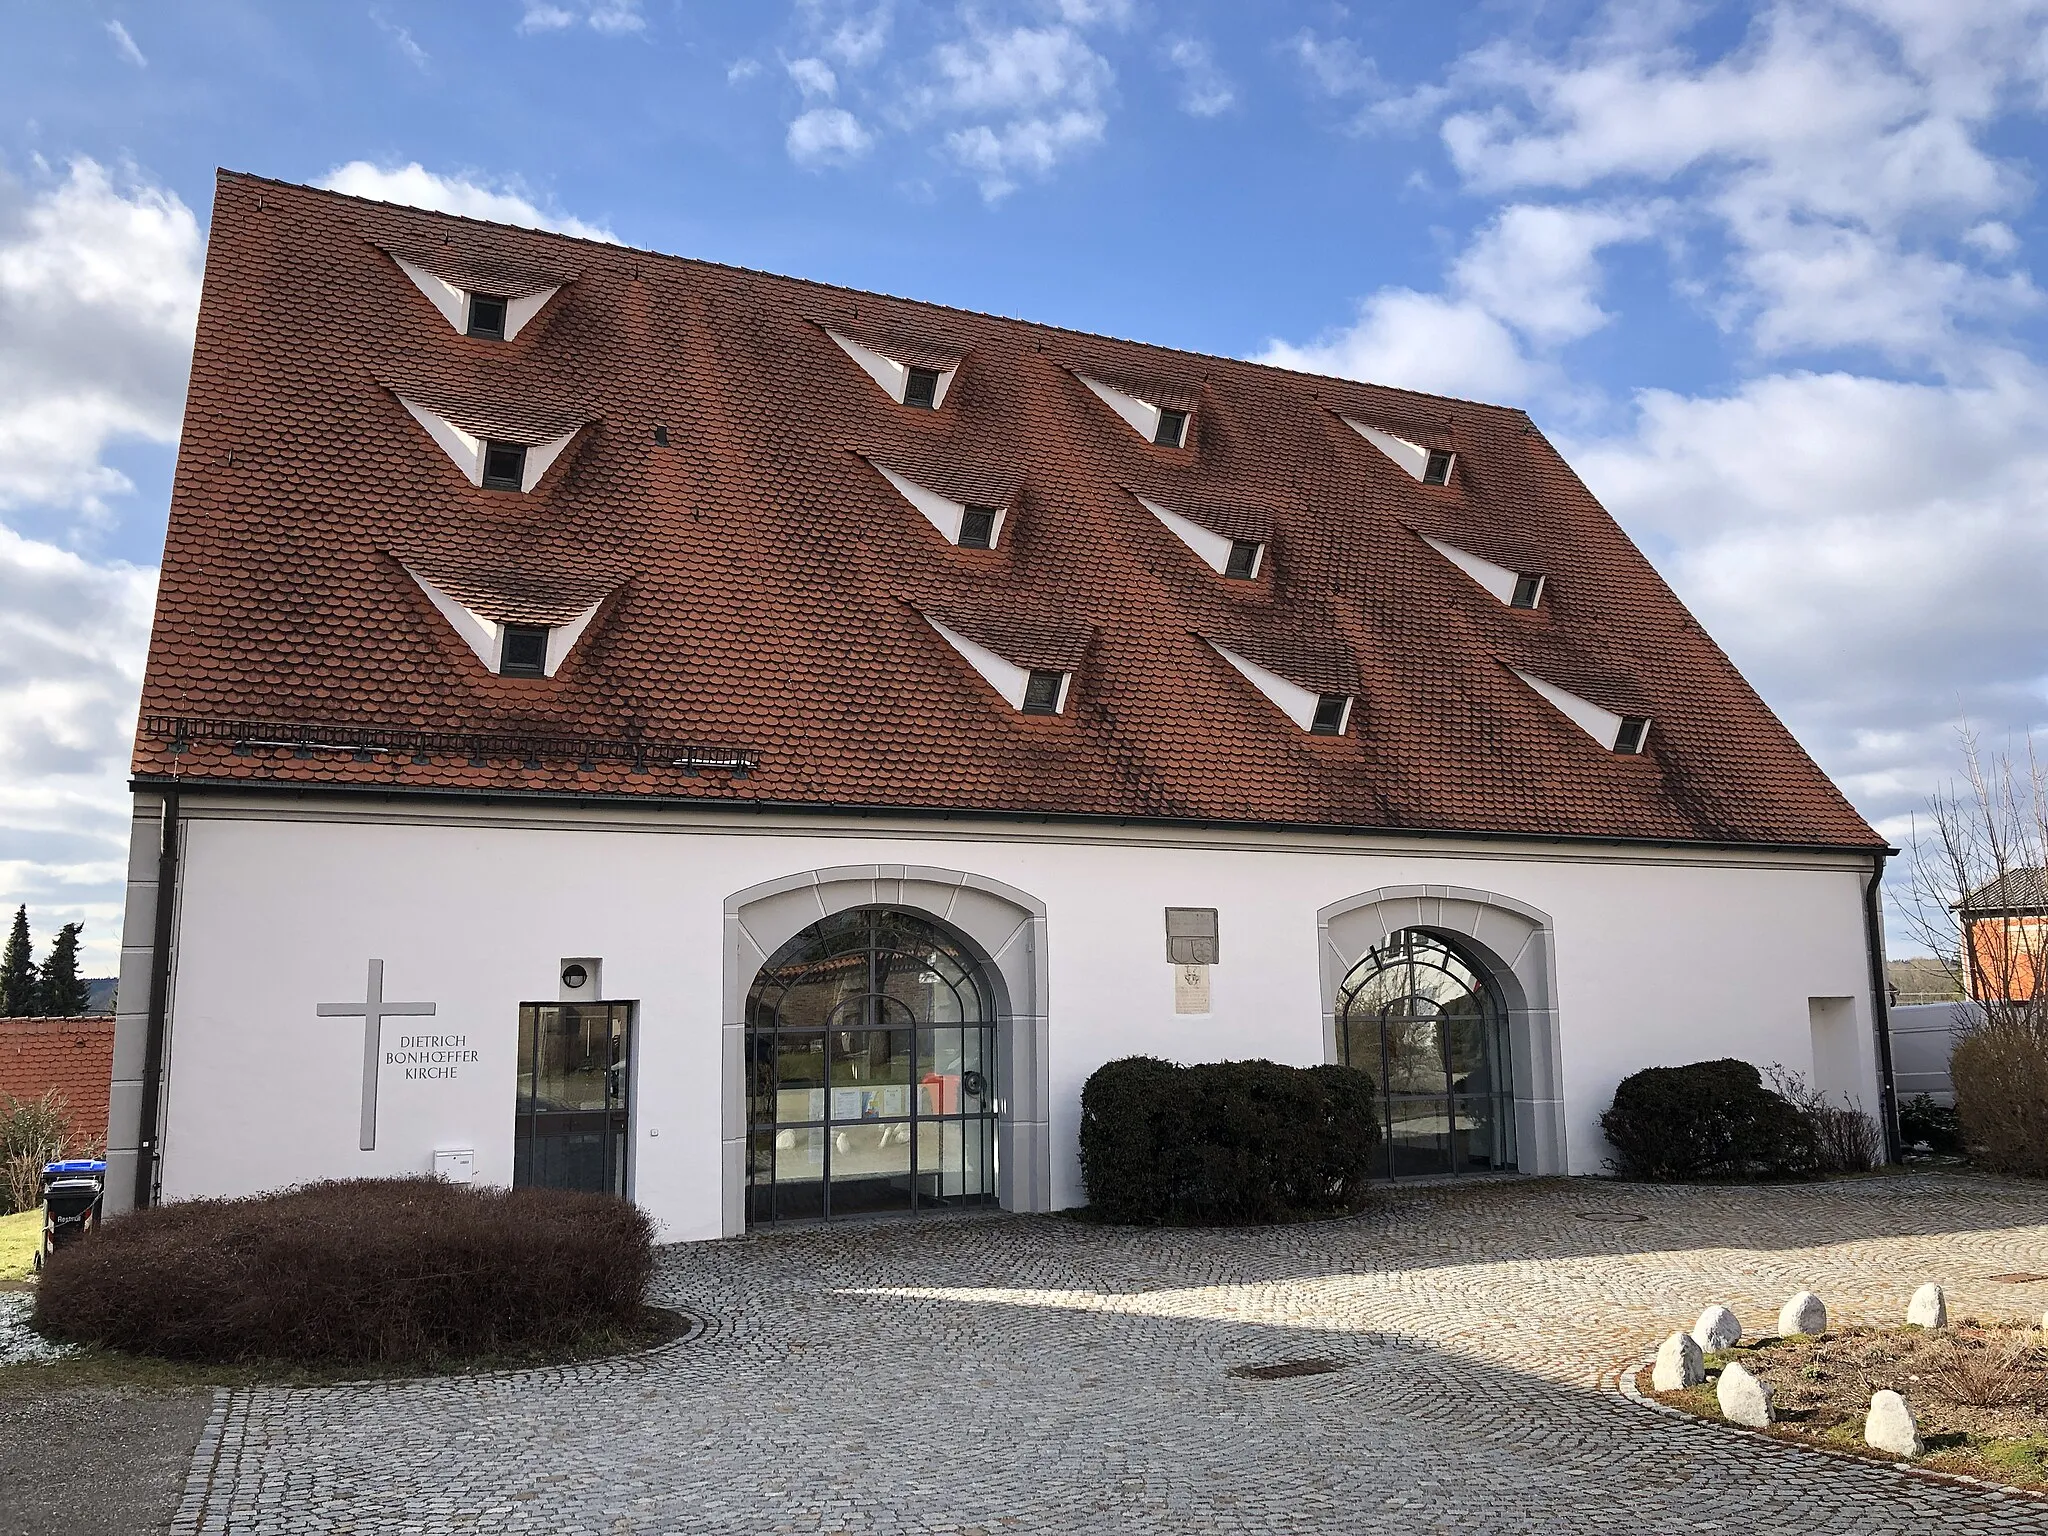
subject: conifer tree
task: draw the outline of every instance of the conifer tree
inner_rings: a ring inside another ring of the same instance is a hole
[[[69,1016],[85,1013],[89,1004],[90,985],[78,975],[78,946],[83,923],[70,923],[62,926],[40,971],[37,987],[38,1012],[45,1016]]]
[[[38,977],[33,959],[29,926],[24,905],[18,907],[4,950],[0,950],[0,1017],[32,1016],[37,1010]]]

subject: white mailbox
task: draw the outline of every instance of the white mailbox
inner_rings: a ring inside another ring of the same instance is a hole
[[[474,1148],[456,1148],[436,1149],[433,1155],[433,1171],[436,1176],[455,1182],[472,1182],[474,1177]]]

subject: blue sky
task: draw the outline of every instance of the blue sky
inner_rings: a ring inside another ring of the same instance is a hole
[[[2042,720],[2048,503],[2048,374],[2038,287],[2048,0],[1781,0],[1777,3],[1170,4],[1157,1],[471,0],[464,4],[0,3],[9,45],[0,55],[0,903],[28,902],[40,931],[82,917],[94,967],[112,968],[125,823],[122,787],[216,165],[1045,321],[1527,406],[1818,759],[1892,838],[1956,760],[1956,723],[1968,718],[1994,746]]]

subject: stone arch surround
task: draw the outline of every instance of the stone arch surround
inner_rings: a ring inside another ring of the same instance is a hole
[[[1336,997],[1343,980],[1366,954],[1401,929],[1419,929],[1447,938],[1487,969],[1507,1004],[1519,1167],[1525,1174],[1562,1174],[1568,1171],[1560,1028],[1556,1004],[1553,929],[1547,913],[1499,893],[1452,886],[1407,885],[1380,888],[1327,905],[1317,912],[1325,1059],[1337,1062]]]
[[[762,965],[789,939],[823,918],[850,908],[881,905],[912,910],[948,925],[980,959],[997,995],[998,1199],[1007,1211],[1048,1210],[1051,1192],[1044,903],[1020,890],[977,874],[925,866],[853,865],[822,868],[764,882],[735,893],[724,904],[724,965],[722,1049],[722,1229],[728,1237],[745,1232],[746,1118],[744,1009],[748,992]]]

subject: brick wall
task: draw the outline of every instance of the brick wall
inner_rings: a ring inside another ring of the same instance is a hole
[[[109,1092],[114,1040],[114,1020],[110,1017],[83,1016],[59,1018],[0,1018],[0,1095],[33,1101],[54,1087],[66,1100],[74,1137],[74,1151],[87,1142],[103,1145],[107,1131]]]

